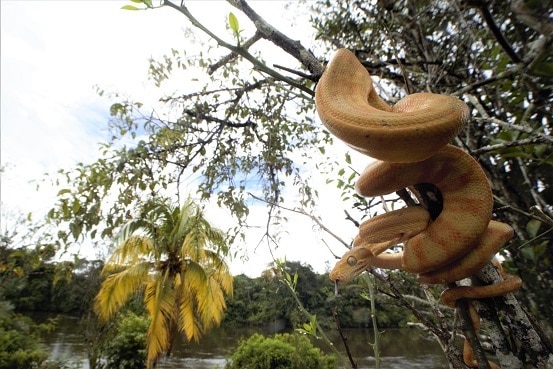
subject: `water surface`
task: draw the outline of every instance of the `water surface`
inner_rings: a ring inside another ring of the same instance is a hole
[[[270,334],[274,333],[267,329],[251,328],[241,328],[237,329],[221,328],[206,334],[199,344],[178,342],[171,357],[162,359],[158,366],[159,369],[175,369],[179,368],[202,369],[224,368],[226,362],[238,345],[241,339],[246,339],[254,333]],[[437,342],[427,336],[415,327],[405,329],[383,329],[380,341],[381,369],[390,369],[416,368],[424,369],[444,369],[448,367],[443,354]],[[73,363],[80,363],[82,369],[90,369],[86,357],[86,350],[80,330],[78,317],[60,316],[57,329],[44,337],[45,344],[50,350],[50,358],[66,360]],[[372,330],[345,330],[352,354],[361,369],[375,368],[374,354],[370,344],[374,339]],[[336,332],[327,332],[336,347],[345,354],[345,349]],[[315,344],[326,352],[332,351],[322,340],[313,340]],[[341,367],[350,367],[349,362],[345,362]]]

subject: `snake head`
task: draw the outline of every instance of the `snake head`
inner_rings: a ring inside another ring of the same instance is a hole
[[[358,246],[360,247],[354,247],[346,253],[343,256],[337,263],[329,275],[330,279],[337,283],[347,283],[360,274],[370,266],[370,262],[374,257],[373,253],[365,247]]]

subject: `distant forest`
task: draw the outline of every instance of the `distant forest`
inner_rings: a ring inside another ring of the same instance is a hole
[[[370,302],[362,297],[367,294],[367,288],[362,279],[340,287],[339,296],[335,296],[334,285],[327,274],[316,274],[310,266],[297,262],[287,262],[282,265],[267,269],[259,277],[251,278],[245,275],[234,276],[234,295],[226,301],[227,305],[223,325],[228,327],[263,326],[276,323],[279,327],[296,328],[310,321],[310,316],[306,312],[317,317],[318,323],[327,328],[335,326],[334,313],[339,317],[341,328],[366,328],[371,326]],[[11,303],[17,312],[45,312],[67,314],[83,317],[90,317],[93,301],[99,289],[102,279],[100,274],[103,267],[103,261],[78,259],[72,262],[53,262],[48,252],[43,249],[39,251],[26,249],[3,249],[2,259],[11,263],[11,273],[3,273],[1,286],[3,298]],[[376,300],[376,316],[379,327],[401,327],[415,319],[408,311],[399,307],[384,293],[378,293]],[[128,309],[141,314],[143,307],[139,300],[130,301]],[[399,272],[397,277],[407,283],[409,276]],[[287,276],[295,281],[294,289],[286,281]]]

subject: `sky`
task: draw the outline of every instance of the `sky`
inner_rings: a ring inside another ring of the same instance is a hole
[[[99,156],[98,143],[107,141],[110,100],[97,94],[96,87],[130,96],[144,102],[162,95],[147,78],[148,58],[161,56],[172,48],[181,48],[190,45],[185,29],[188,25],[182,15],[172,9],[164,8],[151,11],[130,11],[120,9],[131,1],[37,1],[1,0],[1,65],[0,83],[1,119],[1,164],[3,169],[0,195],[4,212],[32,213],[36,219],[51,208],[58,189],[42,183],[37,192],[36,187],[46,173],[55,173],[61,169],[69,169],[79,162],[90,163]],[[288,213],[291,220],[282,230],[283,236],[278,249],[272,251],[275,257],[309,264],[319,273],[334,265],[335,259],[326,244],[339,256],[345,251],[344,247],[316,227],[309,218]],[[187,1],[190,11],[219,35],[226,35],[228,40],[232,38],[225,26],[229,10],[236,13],[244,29],[248,30],[247,19],[225,1]],[[355,230],[350,222],[343,219],[343,207],[337,191],[326,187],[323,177],[319,192],[328,194],[316,209],[325,224],[347,241],[351,240]],[[273,259],[265,243],[259,244],[262,228],[248,235],[246,261],[238,259],[230,261],[232,273],[258,276]],[[294,30],[292,37],[301,38],[300,34],[309,29],[300,27],[282,1],[251,1],[252,7],[281,30]],[[218,222],[228,217],[220,209],[209,209],[214,225],[226,227]],[[263,219],[267,211],[261,205],[250,209],[253,219]],[[354,154],[353,166],[360,170],[367,163]],[[342,160],[345,145],[337,144],[338,160]],[[80,255],[91,257],[94,251],[80,249]]]

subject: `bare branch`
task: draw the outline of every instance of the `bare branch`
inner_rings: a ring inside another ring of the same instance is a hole
[[[545,143],[549,143],[553,142],[553,138],[550,136],[544,135],[536,136],[524,139],[506,142],[498,144],[490,145],[482,147],[471,152],[473,155],[477,155],[488,152],[513,147],[540,144]]]
[[[211,75],[218,69],[224,65],[236,59],[239,55],[235,52],[231,52],[216,63],[212,64],[208,69],[208,74]],[[261,32],[256,32],[252,37],[244,42],[241,47],[247,50],[256,42],[261,39]]]
[[[302,209],[292,209],[276,203],[272,203],[253,194],[249,193],[250,196],[257,200],[279,208],[305,216],[309,218],[314,222],[323,230],[345,246],[346,248],[350,249],[349,243],[345,241],[340,237],[333,232],[327,227],[316,217],[308,213]]]
[[[332,312],[335,323],[336,328],[344,345],[346,352],[352,368],[356,369],[358,366],[352,355],[348,342],[347,338],[343,332],[342,328],[341,327],[338,315],[336,309],[333,309]]]
[[[520,124],[509,123],[496,118],[481,118],[475,117],[477,118],[473,118],[474,121],[480,123],[487,123],[494,124],[506,129],[516,130],[524,133],[531,134],[535,134],[535,132],[532,128],[520,125]],[[553,138],[549,139],[553,140]]]
[[[459,96],[465,93],[473,90],[477,88],[494,82],[503,78],[506,78],[518,73],[524,68],[523,64],[517,64],[512,67],[501,72],[489,78],[482,80],[476,82],[466,86],[452,93],[453,96]]]

